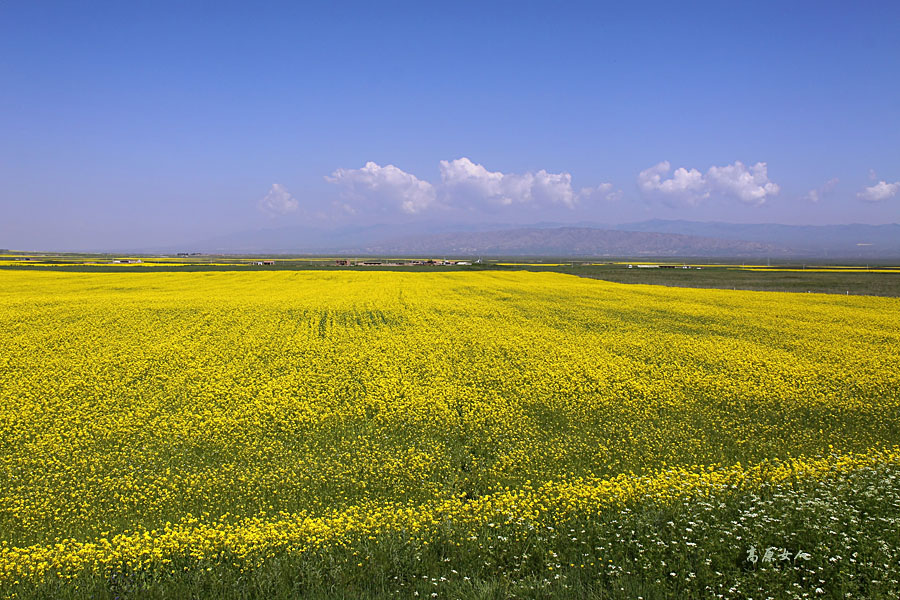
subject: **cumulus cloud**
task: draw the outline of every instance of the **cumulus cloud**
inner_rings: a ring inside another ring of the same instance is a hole
[[[512,173],[492,171],[466,157],[452,160],[442,160],[439,164],[440,181],[432,184],[391,165],[383,167],[370,161],[361,169],[338,169],[325,180],[343,187],[345,202],[339,205],[347,212],[354,213],[368,208],[384,212],[398,209],[410,214],[420,213],[429,209],[460,210],[473,212],[506,210],[518,207],[533,209],[574,209],[580,201],[613,200],[621,196],[621,191],[613,189],[612,184],[605,183],[575,191],[570,172],[552,173],[542,169],[536,172]]]
[[[808,191],[802,198],[813,203],[819,202],[823,196],[827,194],[833,190],[839,182],[839,178],[832,178],[819,187]]]
[[[523,174],[505,173],[488,171],[483,165],[474,163],[465,157],[450,161],[440,161],[440,171],[443,190],[451,202],[482,202],[495,205],[504,206],[527,204],[556,204],[574,208],[577,198],[572,186],[571,173],[549,173],[543,169],[535,173],[527,172]]]
[[[389,212],[397,209],[408,214],[418,213],[435,204],[436,196],[434,186],[390,164],[383,167],[369,160],[361,169],[336,169],[326,180],[342,187],[352,201],[374,201],[376,211]],[[351,212],[356,210],[350,205],[345,205]]]
[[[538,204],[560,204],[569,208],[574,208],[576,197],[573,190],[571,173],[549,173],[543,169],[534,174],[528,173],[521,175],[505,175],[504,177],[514,178],[519,177],[526,184],[522,187],[531,189],[524,196],[530,196],[532,201]]]
[[[613,184],[609,183],[602,183],[595,187],[583,187],[579,192],[577,197],[579,201],[595,202],[598,201],[616,201],[621,199],[623,194],[622,190],[614,188]]]
[[[742,202],[755,205],[762,205],[769,196],[776,195],[781,188],[773,182],[769,181],[766,163],[760,162],[747,168],[741,161],[737,161],[732,165],[721,167],[711,166],[707,174],[707,179],[712,189],[737,198]]]
[[[694,168],[688,169],[681,167],[675,170],[671,177],[666,178],[671,170],[669,161],[664,161],[639,173],[637,180],[639,189],[647,196],[659,198],[671,205],[682,204],[695,206],[713,195],[735,198],[749,205],[762,205],[769,197],[778,193],[780,189],[777,184],[769,180],[766,163],[760,162],[748,167],[738,160],[732,165],[710,167],[705,174]]]
[[[259,208],[264,212],[272,216],[283,215],[294,212],[298,209],[299,205],[298,201],[293,197],[283,185],[275,183],[264,197],[258,203]]]
[[[703,175],[695,169],[678,168],[670,179],[662,179],[672,169],[669,161],[664,161],[654,166],[640,172],[637,179],[639,188],[645,194],[651,196],[657,196],[670,200],[681,201],[694,206],[710,195],[707,183]]]
[[[892,183],[888,183],[883,180],[872,186],[867,187],[862,191],[857,194],[857,197],[868,202],[881,202],[896,196],[900,190],[900,181]]]

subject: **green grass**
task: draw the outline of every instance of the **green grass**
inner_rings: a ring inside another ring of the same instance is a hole
[[[525,522],[489,522],[475,535],[463,536],[449,523],[427,539],[410,539],[396,533],[374,539],[348,540],[345,546],[301,555],[282,552],[258,566],[243,564],[227,556],[197,562],[187,558],[167,572],[116,571],[103,578],[88,574],[66,583],[50,578],[35,586],[19,586],[16,598],[115,599],[138,598],[344,599],[431,598],[487,599],[528,598],[626,599],[741,598],[837,598],[896,599],[900,591],[900,467],[866,467],[848,477],[765,487],[755,492],[720,491],[666,505],[647,502],[589,518],[577,515],[551,525],[534,526]]]
[[[430,272],[496,270],[509,271],[518,270],[551,271],[621,283],[697,288],[887,296],[900,298],[900,273],[822,272],[759,271],[741,270],[739,261],[731,266],[720,266],[720,262],[714,259],[686,260],[687,264],[703,267],[699,269],[629,269],[625,264],[583,264],[584,261],[549,257],[534,259],[489,259],[482,263],[469,266],[366,266],[352,267],[335,265],[333,261],[304,256],[276,257],[276,264],[268,266],[240,265],[237,259],[253,257],[242,256],[187,258],[195,263],[184,266],[159,265],[151,267],[83,264],[88,261],[113,260],[111,255],[60,254],[41,257],[43,266],[25,265],[0,265],[0,270],[9,269],[56,270],[74,272],[160,272],[309,270]],[[784,263],[773,265],[794,269],[815,268],[817,263]],[[562,264],[562,266],[499,265],[503,262]],[[210,265],[204,261],[219,262],[233,260],[234,265]],[[635,262],[654,262],[643,257]],[[857,268],[867,265],[846,263]],[[154,257],[141,257],[151,263]],[[873,267],[883,268],[886,264]]]
[[[630,269],[621,265],[609,266],[579,266],[552,269],[557,271],[614,282],[630,284],[647,284],[680,287],[811,293],[890,296],[900,297],[900,273],[808,272],[751,271],[724,267],[704,267],[700,269]]]

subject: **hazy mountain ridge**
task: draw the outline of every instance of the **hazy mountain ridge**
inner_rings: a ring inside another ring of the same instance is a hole
[[[866,225],[859,224],[815,226],[653,220],[617,225],[594,223],[541,223],[523,226],[505,223],[469,223],[427,222],[346,227],[328,230],[314,227],[290,227],[241,232],[175,248],[157,248],[154,252],[193,251],[221,253],[448,254],[595,256],[693,256],[797,258],[900,259],[900,224]]]
[[[362,249],[369,254],[448,254],[463,255],[604,256],[711,256],[718,255],[761,256],[778,250],[772,245],[675,234],[621,231],[580,227],[560,227],[547,229],[527,228],[496,231],[438,234],[406,237],[368,246]]]
[[[305,253],[358,251],[363,246],[402,237],[412,232],[447,233],[499,230],[506,229],[508,225],[501,223],[471,224],[429,222],[414,224],[376,224],[365,226],[353,226],[330,229],[301,226],[263,229],[254,231],[245,231],[217,237],[185,246],[195,247],[204,252],[225,253],[252,252],[298,252]]]
[[[766,244],[773,244],[786,248],[788,256],[833,257],[837,258],[876,257],[889,258],[900,257],[900,224],[871,225],[857,224],[812,226],[771,224],[740,224],[717,222],[703,222],[672,220],[652,220],[615,226],[615,230],[669,233],[710,237],[729,240],[750,240]]]

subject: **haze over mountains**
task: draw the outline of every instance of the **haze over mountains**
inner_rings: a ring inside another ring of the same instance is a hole
[[[375,254],[432,254],[481,255],[584,256],[759,256],[776,251],[773,245],[667,233],[621,231],[582,227],[561,227],[557,228],[525,228],[485,232],[455,233],[413,236],[370,245],[367,250]]]
[[[676,220],[652,220],[624,225],[618,228],[630,231],[649,231],[719,238],[729,240],[751,240],[765,244],[770,244],[785,251],[787,256],[834,257],[900,257],[900,224],[872,225],[853,224],[812,226],[769,224],[737,224],[717,222],[703,222]]]
[[[331,230],[297,227],[242,232],[188,245],[180,250],[222,253],[323,253],[346,254],[440,254],[502,256],[620,256],[821,258],[874,259],[900,258],[900,225],[838,225],[816,226],[654,220],[619,225],[542,223],[524,227],[498,223],[476,225],[453,223],[421,223],[413,225],[379,225]]]

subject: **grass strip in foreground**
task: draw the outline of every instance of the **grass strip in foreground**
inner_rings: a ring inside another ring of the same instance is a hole
[[[135,590],[196,576],[196,569],[228,570],[253,578],[283,563],[295,565],[283,575],[289,579],[306,572],[310,565],[332,560],[338,570],[348,568],[346,553],[384,544],[402,554],[437,543],[447,549],[475,542],[488,530],[498,527],[509,529],[510,534],[472,555],[487,558],[521,551],[517,546],[535,531],[555,531],[563,522],[600,523],[618,512],[671,511],[682,503],[688,508],[715,500],[725,509],[739,498],[753,498],[765,490],[816,487],[818,482],[850,480],[859,471],[889,469],[892,479],[900,466],[900,447],[866,453],[763,462],[749,467],[670,469],[641,477],[625,475],[603,480],[579,480],[508,491],[474,499],[452,498],[429,505],[413,507],[391,505],[359,506],[328,516],[282,515],[277,519],[246,518],[230,523],[225,520],[205,524],[188,515],[182,522],[152,531],[137,531],[91,541],[64,540],[55,544],[0,548],[0,575],[5,591],[35,589],[68,581],[73,585],[70,590],[103,587],[122,578],[145,581]],[[752,541],[760,560],[769,546],[794,552],[807,549],[737,538],[727,542],[748,553]],[[377,580],[386,583],[386,574],[402,568],[404,563],[382,555]],[[374,594],[375,581],[365,577],[353,584]],[[783,527],[784,535],[805,535],[803,528]],[[303,577],[326,581],[335,574],[307,574]],[[546,576],[531,561],[529,571]],[[313,561],[295,573],[305,558]],[[884,549],[897,554],[898,545]],[[741,569],[762,565],[750,562]],[[428,565],[416,558],[419,568]]]

